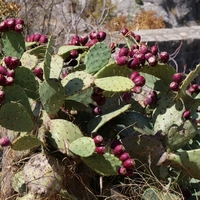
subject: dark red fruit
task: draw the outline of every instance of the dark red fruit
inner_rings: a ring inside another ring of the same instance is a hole
[[[128,29],[124,27],[121,31],[121,32],[125,37],[129,31]]]
[[[135,163],[134,159],[129,158],[127,159],[123,162],[123,167],[125,167],[127,169],[131,169],[135,167]]]
[[[2,137],[0,140],[0,145],[3,147],[10,146],[11,144],[10,140],[6,137]]]
[[[127,171],[126,176],[132,176],[134,171],[133,169],[126,169]]]
[[[149,52],[145,54],[145,60],[148,60],[153,54]]]
[[[11,70],[12,69],[14,69],[21,65],[21,63],[19,59],[20,58],[15,57],[11,57],[10,62],[10,66],[6,66]]]
[[[28,37],[30,37],[30,42],[34,42],[34,38],[35,34],[32,34]]]
[[[39,42],[41,45],[47,43],[48,41],[48,37],[45,35],[41,35]]]
[[[124,176],[127,174],[127,169],[123,167],[120,167],[118,171],[118,174]]]
[[[186,110],[183,114],[183,118],[188,119],[191,117],[191,113],[190,110]]]
[[[10,70],[8,71],[7,72],[7,77],[11,77],[15,78],[15,71],[14,70]]]
[[[99,146],[95,148],[95,151],[99,154],[105,154],[106,150],[106,147],[104,146]]]
[[[132,93],[130,92],[125,92],[122,97],[123,100],[127,103],[129,103],[131,99],[132,95]]]
[[[113,152],[116,157],[120,157],[125,151],[125,147],[121,144],[117,145],[113,150]]]
[[[175,73],[173,76],[173,81],[178,83],[179,85],[182,81],[182,74],[180,73]]]
[[[6,77],[5,79],[4,75],[0,74],[0,86],[5,86],[6,81]]]
[[[97,115],[103,114],[102,113],[102,112],[101,108],[97,107],[96,106],[93,110],[93,113]]]
[[[106,97],[102,95],[99,100],[96,101],[97,105],[100,106],[104,105],[106,102]]]
[[[16,24],[14,28],[15,31],[19,33],[21,33],[23,30],[23,25],[21,24]]]
[[[7,56],[4,58],[4,62],[9,69],[10,69],[10,61],[12,57],[11,56]]]
[[[146,54],[148,52],[148,48],[147,45],[143,44],[142,43],[139,47],[139,52],[143,54]]]
[[[15,18],[10,18],[8,19],[7,20],[7,25],[10,30],[14,30],[15,26]]]
[[[157,66],[158,62],[157,58],[154,56],[150,56],[152,57],[149,57],[147,61],[148,61],[149,65],[153,67]]]
[[[134,37],[135,37],[135,35],[133,31],[129,31],[128,34],[129,36]]]
[[[5,92],[1,90],[0,91],[0,104],[2,104],[4,102],[5,98]]]
[[[123,162],[128,159],[130,158],[130,157],[129,153],[126,152],[122,154],[119,158],[122,162]]]
[[[122,66],[126,65],[128,62],[128,57],[124,56],[122,56],[118,58],[116,62],[118,64],[116,65]]]
[[[133,70],[136,69],[140,68],[140,62],[138,58],[133,58],[129,60],[127,64],[128,68],[133,69]]]
[[[103,144],[103,137],[100,135],[96,135],[94,138],[94,142],[96,146],[99,146]]]
[[[18,19],[15,19],[15,24],[19,24],[24,25],[24,20],[20,18],[16,18]]]
[[[70,53],[70,57],[74,59],[77,58],[78,58],[79,54],[77,50],[72,50]]]
[[[33,72],[35,75],[36,76],[42,81],[44,80],[43,77],[43,69],[39,67],[36,67]]]
[[[4,66],[0,66],[0,74],[4,75],[5,76],[6,76],[8,71],[7,70]]]
[[[148,98],[147,96],[145,100],[144,101],[144,105],[146,106],[147,105],[151,105],[153,102],[153,98],[148,96]]]
[[[124,56],[128,56],[129,52],[129,49],[125,47],[123,47],[119,50],[118,55],[119,57]]]
[[[150,50],[153,55],[157,55],[158,51],[158,47],[155,45],[151,47]]]
[[[102,31],[99,31],[98,34],[99,37],[97,38],[100,42],[105,40],[106,36],[106,32]]]
[[[101,93],[99,94],[94,92],[91,94],[91,98],[93,101],[97,101],[101,99],[102,95]]]
[[[137,43],[138,42],[139,43],[141,39],[141,36],[139,35],[135,35],[135,39]]]
[[[95,39],[99,39],[97,38],[99,37],[97,32],[95,31],[93,31],[89,33],[89,36],[91,40]]]
[[[8,31],[8,27],[6,21],[2,21],[0,24],[0,32],[4,32]]]
[[[87,34],[86,36],[81,37],[80,36],[79,41],[83,47],[86,43],[87,43],[89,38],[88,38]]]
[[[113,140],[110,146],[112,150],[113,149],[116,147],[116,146],[121,144],[122,143],[118,140]]]
[[[140,76],[139,72],[135,71],[130,74],[130,78],[132,81],[138,76]]]
[[[159,55],[159,58],[162,63],[167,63],[169,59],[169,55],[168,52],[164,51],[163,53],[162,51]]]
[[[195,93],[196,92],[194,88],[190,86],[188,90],[188,91],[191,95]]]
[[[34,33],[33,41],[35,42],[39,42],[41,35],[42,34],[37,33],[35,35]]]
[[[133,57],[138,59],[141,65],[144,65],[145,61],[145,57],[144,54],[137,52],[139,53],[135,53],[133,56]]]
[[[87,43],[86,46],[90,47],[89,48],[93,46],[94,45],[99,42],[98,39],[93,39]]]
[[[142,89],[142,87],[140,86],[136,86],[133,88],[133,92],[137,94],[141,93]]]
[[[12,77],[7,77],[5,81],[6,86],[12,86],[14,83],[14,78]]]
[[[174,91],[178,91],[179,89],[179,84],[178,83],[173,81],[172,83],[171,81],[169,88],[170,86],[170,89]]]
[[[111,50],[111,52],[114,52],[116,47],[116,44],[113,42],[112,41],[109,45],[109,46]]]
[[[25,42],[31,42],[31,37],[29,36],[27,36],[25,40],[27,41]]]
[[[137,77],[133,79],[133,81],[136,86],[140,86],[141,87],[145,85],[146,81],[144,77],[139,75],[138,77],[137,75]]]

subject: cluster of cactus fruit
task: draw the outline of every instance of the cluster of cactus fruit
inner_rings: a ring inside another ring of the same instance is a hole
[[[9,136],[1,138],[0,143],[2,147],[10,146],[12,151],[24,151],[28,150],[38,152],[38,159],[26,163],[23,169],[13,176],[13,189],[19,193],[18,200],[31,197],[35,199],[49,195],[49,191],[53,189],[59,193],[60,189],[66,189],[60,172],[63,168],[54,168],[57,164],[57,159],[52,152],[58,151],[61,155],[79,159],[93,171],[101,176],[113,176],[124,175],[134,179],[134,170],[144,165],[150,165],[157,177],[162,176],[162,169],[173,168],[182,172],[193,178],[200,179],[200,163],[197,159],[200,155],[200,146],[197,146],[200,115],[198,111],[200,101],[199,86],[193,82],[200,71],[200,64],[188,74],[178,73],[168,62],[170,56],[166,51],[159,52],[156,45],[149,47],[147,43],[142,42],[142,38],[124,27],[121,32],[121,38],[125,44],[122,48],[116,43],[107,44],[105,31],[93,31],[87,36],[74,35],[69,43],[58,48],[56,53],[53,47],[55,39],[51,36],[47,37],[40,34],[33,34],[25,39],[21,31],[15,31],[19,20],[15,18],[15,27],[8,19],[0,24],[2,47],[2,54],[0,70],[0,125],[16,134],[15,140],[10,140]],[[44,171],[36,167],[38,162],[47,162],[48,158],[52,160]],[[33,171],[45,180],[41,183],[32,176]],[[144,191],[143,198],[148,199],[148,191]],[[157,195],[163,197],[163,191],[156,191]],[[169,194],[163,199],[168,199],[176,194]],[[51,179],[49,175],[55,172],[55,179]],[[41,44],[34,47],[33,42]],[[56,190],[54,184],[50,184],[54,180],[56,184]],[[41,190],[39,184],[44,184]],[[192,143],[196,144],[191,150]],[[167,174],[166,179],[171,175]],[[25,186],[22,192],[22,185]]]

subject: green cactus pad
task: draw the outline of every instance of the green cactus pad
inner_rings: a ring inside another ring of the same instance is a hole
[[[23,66],[30,69],[34,69],[39,61],[37,57],[34,55],[29,54],[31,53],[25,52],[24,52],[20,60],[22,64],[22,66]]]
[[[126,104],[128,105],[121,106],[111,110],[108,110],[108,112],[98,116],[92,119],[88,122],[88,131],[91,132],[97,132],[98,129],[106,123],[110,121],[112,119],[124,112],[128,110],[131,106],[130,104]]]
[[[26,52],[32,55],[34,55],[39,59],[44,58],[46,51],[47,46],[45,45],[41,45],[39,46],[38,46],[27,51]]]
[[[0,124],[4,127],[10,130],[25,132],[31,131],[34,127],[34,124],[32,119],[31,118],[31,117],[24,106],[23,106],[19,103],[14,103],[10,102],[12,103],[7,103],[1,106],[0,111]]]
[[[20,137],[19,137],[14,141],[13,142],[11,148],[14,150],[18,151],[22,151],[26,150],[31,149],[40,145],[44,145],[43,144],[39,139],[34,136],[28,135]]]
[[[23,35],[14,31],[11,30],[9,31],[4,32],[1,39],[2,39],[2,49],[5,56],[9,56],[16,57],[20,59],[23,54],[25,50],[25,43]]]
[[[62,85],[65,89],[65,94],[66,96],[70,96],[74,94],[80,92],[78,91],[84,90],[92,86],[94,82],[94,77],[86,72],[82,71],[78,71],[67,75],[61,82]]]
[[[131,127],[136,131],[142,134],[147,135],[154,135],[153,129],[150,123],[150,119],[139,113],[133,111],[129,111],[129,112],[122,113],[122,114],[116,117],[115,122],[117,122],[121,124],[123,124],[128,127]]]
[[[86,67],[86,71],[91,74],[96,73],[98,71],[107,64],[108,64],[109,60],[111,56],[111,51],[108,45],[102,42],[98,42],[98,43],[91,47],[86,55],[84,63],[85,63]]]
[[[134,88],[134,84],[132,80],[126,77],[118,76],[112,76],[114,77],[110,77],[100,78],[95,80],[95,85],[100,88],[106,91],[115,92],[125,92],[130,91]]]
[[[38,91],[39,87],[37,81],[35,80],[35,76],[31,70],[25,67],[20,67],[15,69],[15,83],[22,87],[26,93],[28,97],[33,99],[37,99],[39,98],[39,94]]]
[[[55,114],[59,111],[60,107],[64,104],[65,97],[64,94],[64,90],[59,82],[56,82],[52,80],[47,83],[46,81],[43,81],[39,88],[39,91],[40,99],[44,108],[48,114]],[[51,83],[51,85],[48,84]]]
[[[16,173],[15,174],[12,180],[12,186],[15,191],[21,194],[25,193],[27,190],[24,179],[23,175],[23,171],[20,171]]]
[[[83,137],[79,138],[73,141],[69,146],[69,150],[73,153],[81,157],[88,157],[92,155],[94,153],[95,149],[95,144],[93,139],[89,137]]]
[[[179,126],[175,125],[171,126],[169,131],[165,138],[165,144],[168,150],[173,151],[177,150],[181,148],[187,144],[190,140],[194,138],[197,132],[197,127],[196,123],[195,123],[190,120],[185,120],[181,126]]]
[[[70,54],[71,51],[74,50],[85,50],[89,48],[86,46],[80,46],[68,45],[64,45],[66,46],[62,46],[58,49],[58,53],[56,53],[64,59],[68,58]]]
[[[129,77],[132,71],[132,70],[127,67],[120,66],[115,63],[117,62],[114,62],[110,63],[105,66],[98,71],[95,75],[96,78],[100,78],[114,76],[120,76]]]
[[[49,124],[50,129],[49,130],[50,134],[48,137],[49,140],[51,144],[61,152],[65,154],[67,153],[68,155],[68,148],[71,143],[75,140],[81,137],[83,137],[83,135],[78,127],[71,122],[65,120],[59,119],[53,119],[55,120],[51,120]]]
[[[118,169],[122,166],[122,162],[116,157],[112,154],[108,153],[106,153],[102,155],[100,155],[96,153],[95,152],[92,156],[86,157],[82,157],[83,162],[87,165],[93,170],[99,174],[103,176],[107,176],[118,175]]]
[[[5,91],[6,96],[5,103],[10,102],[14,102],[19,103],[24,106],[24,109],[25,107],[30,116],[34,116],[33,115],[30,104],[28,98],[28,97],[23,88],[22,89],[19,85],[15,84],[11,86],[7,86],[3,88],[4,93]]]
[[[158,162],[158,165],[162,165],[166,166],[170,165],[170,166],[185,172],[191,177],[195,178],[196,179],[200,179],[200,173],[197,172],[200,170],[200,160],[199,162],[200,154],[200,149],[196,149],[194,150],[184,151],[176,153],[169,153],[165,152],[162,156]]]
[[[64,108],[68,110],[75,110],[82,111],[87,109],[87,108],[84,104],[74,100],[65,100]]]
[[[36,44],[38,42],[25,42],[25,47],[27,47],[25,48],[30,47]]]
[[[154,67],[148,66],[146,66],[138,70],[140,72],[141,72],[145,73],[150,74],[160,79],[167,85],[169,85],[172,81],[173,74],[177,72],[175,70],[172,66],[165,64],[158,64],[158,65]],[[166,75],[167,73],[167,77]]]
[[[51,59],[50,70],[50,77],[48,78],[59,79],[61,71],[62,71],[63,65],[64,62],[62,57],[58,55],[53,55]]]

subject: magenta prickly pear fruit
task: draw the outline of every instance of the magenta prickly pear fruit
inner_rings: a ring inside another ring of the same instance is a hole
[[[90,47],[89,48],[93,46],[95,44],[99,42],[97,39],[93,39],[87,43],[86,46]]]
[[[178,91],[179,89],[179,84],[178,83],[173,81],[172,83],[171,81],[169,88],[170,86],[170,89],[174,91]]]
[[[126,152],[122,154],[119,158],[122,162],[123,162],[128,159],[130,158],[130,157],[129,153]]]
[[[0,86],[5,86],[6,82],[6,79],[4,75],[0,74]]]
[[[195,93],[196,92],[194,88],[190,86],[188,90],[188,91],[191,95]]]
[[[0,140],[0,145],[3,147],[10,146],[11,144],[10,140],[6,137],[2,137]]]
[[[129,31],[125,26],[121,31],[121,32],[125,37]]]
[[[151,105],[153,102],[153,98],[151,97],[146,97],[146,100],[145,98],[144,103],[145,107],[147,105]]]
[[[14,78],[12,77],[7,77],[5,81],[6,86],[12,86],[14,83]]]
[[[135,39],[137,43],[138,42],[139,43],[141,39],[141,36],[139,35],[135,35]]]
[[[41,35],[40,40],[39,38],[39,42],[41,45],[47,43],[48,41],[48,37],[45,35]]]
[[[143,54],[146,54],[148,52],[148,48],[146,44],[141,44],[139,47],[139,52]]]
[[[130,92],[125,92],[122,97],[123,100],[127,103],[129,103],[131,99],[132,95],[132,93]]]
[[[125,147],[121,144],[117,145],[113,150],[113,152],[116,157],[120,157],[125,151]]]
[[[182,74],[180,73],[175,73],[173,76],[173,81],[178,83],[179,85],[182,81]]]
[[[134,54],[133,57],[139,59],[140,64],[144,65],[145,61],[145,57],[144,54],[143,54],[139,52],[138,52]]]
[[[100,100],[99,98],[96,102],[98,106],[101,106],[105,104],[106,102],[106,97],[102,95],[100,98]]]
[[[83,47],[86,43],[87,43],[89,38],[88,38],[87,34],[86,36],[81,37],[80,36],[79,41]]]
[[[15,71],[14,70],[10,70],[8,71],[7,72],[7,77],[11,77],[15,78]]]
[[[10,61],[12,57],[11,56],[7,56],[4,58],[4,62],[9,69],[10,69]]]
[[[21,33],[23,30],[23,25],[21,24],[16,24],[14,28],[15,31],[19,33]]]
[[[29,36],[27,36],[25,40],[27,42],[31,42],[31,37]]]
[[[122,56],[118,58],[116,62],[118,64],[116,65],[122,66],[126,65],[128,62],[128,57],[126,56]]]
[[[145,60],[147,60],[147,62],[149,58],[152,57],[153,54],[149,52],[144,55],[145,56]]]
[[[154,56],[152,56],[148,58],[147,62],[148,62],[150,66],[155,67],[158,63],[158,61],[156,57]]]
[[[140,86],[141,87],[145,85],[146,81],[144,77],[139,75],[140,76],[135,77],[133,80],[133,81],[136,86]]]
[[[103,114],[102,113],[102,112],[101,108],[97,107],[96,106],[93,110],[93,113],[97,115]]]
[[[1,90],[0,91],[0,104],[2,104],[4,102],[5,98],[5,92]]]
[[[135,37],[135,35],[133,31],[129,31],[128,34],[129,36],[134,37]]]
[[[103,143],[103,137],[100,135],[96,135],[94,138],[94,142],[96,146],[101,146]]]
[[[142,87],[140,86],[136,86],[133,88],[133,92],[137,94],[141,93],[142,91]]]
[[[6,21],[5,20],[1,22],[0,25],[0,32],[4,32],[8,31],[8,27]]]
[[[89,33],[89,36],[91,40],[96,39],[98,39],[99,35],[98,37],[98,32],[94,31],[93,31]]]
[[[151,47],[150,50],[153,55],[157,55],[158,51],[158,49],[157,45],[155,45]]]
[[[18,19],[15,19],[15,24],[19,24],[24,25],[24,20],[20,18],[16,18]]]
[[[15,57],[11,57],[10,62],[10,66],[6,66],[11,70],[12,69],[14,69],[21,65],[21,63],[19,59],[20,58]]]
[[[111,50],[111,52],[115,52],[116,46],[117,45],[113,42],[112,41],[109,45],[109,46]]]
[[[101,93],[99,94],[94,92],[91,94],[91,98],[93,101],[97,101],[101,99],[102,95]]]
[[[134,171],[133,169],[126,169],[127,171],[126,176],[132,176]]]
[[[116,147],[116,146],[121,144],[122,143],[118,140],[113,140],[110,146],[112,150],[113,149]]]
[[[8,71],[7,70],[4,66],[0,66],[0,74],[4,75],[5,76],[6,76]]]
[[[133,80],[138,76],[140,76],[139,72],[135,71],[130,74],[130,79]]]
[[[15,18],[10,18],[8,19],[7,20],[7,25],[10,30],[14,30],[15,26]]]
[[[162,63],[167,63],[169,59],[169,55],[168,52],[164,51],[163,53],[162,51],[159,55],[159,58]]]
[[[190,119],[191,115],[191,114],[190,110],[186,110],[183,114],[183,118],[188,119]]]
[[[134,159],[129,158],[127,159],[123,162],[123,167],[125,167],[127,169],[131,169],[135,167],[135,163]]]
[[[129,60],[127,65],[128,67],[129,68],[134,70],[135,69],[141,68],[140,67],[140,62],[138,58],[134,58]]]
[[[99,38],[97,38],[100,42],[105,40],[106,36],[106,32],[102,31],[99,31],[98,34]]]
[[[129,49],[125,47],[124,47],[119,50],[118,55],[119,57],[124,56],[128,56],[129,52]]]
[[[105,154],[106,151],[106,147],[104,146],[97,146],[95,149],[95,151],[99,154]]]
[[[35,75],[36,76],[42,81],[44,80],[43,77],[43,69],[39,67],[36,67],[33,72]]]
[[[33,41],[35,42],[39,42],[41,35],[42,34],[37,33],[35,35],[34,33]]]
[[[118,171],[118,174],[124,176],[127,174],[127,169],[123,167],[120,167]]]
[[[77,50],[72,50],[70,53],[70,57],[74,59],[78,58],[79,54]]]

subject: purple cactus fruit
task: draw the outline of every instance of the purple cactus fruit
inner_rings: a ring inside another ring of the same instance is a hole
[[[121,32],[125,37],[129,31],[125,26],[124,28],[122,28]]]
[[[6,79],[4,75],[0,74],[0,86],[5,86],[6,82]]]
[[[154,67],[157,66],[158,62],[157,58],[153,55],[154,56],[149,57],[147,61],[148,62],[150,66]]]
[[[116,61],[117,65],[122,66],[126,65],[128,62],[128,57],[126,56],[123,56],[119,57]]]
[[[138,76],[140,76],[139,72],[135,71],[130,74],[130,79],[133,80]]]
[[[141,36],[139,35],[135,35],[135,39],[137,43],[138,42],[139,43],[141,39]]]
[[[6,76],[8,71],[7,71],[6,67],[2,66],[0,66],[0,74],[4,75],[5,76]]]
[[[135,58],[139,59],[140,64],[144,65],[145,61],[145,57],[144,54],[143,54],[139,52],[137,53],[136,53],[132,56]]]
[[[82,46],[86,45],[86,43],[87,43],[89,38],[88,37],[87,35],[79,38],[79,42],[80,42]]]
[[[106,151],[106,147],[104,146],[97,146],[95,149],[95,151],[99,154],[105,154]]]
[[[134,159],[129,158],[127,159],[123,162],[123,167],[125,167],[127,169],[131,169],[135,167],[135,163]]]
[[[162,51],[159,55],[159,58],[162,63],[167,63],[169,59],[169,55],[168,52],[164,51],[163,53]]]
[[[144,103],[144,106],[149,105],[151,105],[153,102],[153,98],[148,96],[147,98],[146,96],[146,98],[143,103]]]
[[[126,169],[127,171],[126,176],[133,176],[133,174],[134,170],[132,169]]]
[[[184,110],[183,117],[185,119],[189,119],[191,117],[191,113],[190,110],[186,110],[185,112]]]
[[[195,89],[194,88],[190,86],[188,90],[188,91],[192,96],[195,92]]]
[[[70,57],[74,59],[78,58],[79,54],[77,50],[72,50],[70,53]]]
[[[125,47],[123,47],[119,50],[118,55],[119,57],[124,56],[128,56],[129,52],[129,49]]]
[[[12,57],[11,56],[7,56],[4,58],[4,62],[9,69],[10,69],[10,61]]]
[[[109,46],[111,50],[111,52],[114,52],[116,47],[116,44],[113,42],[112,41],[109,45]]]
[[[31,42],[31,37],[29,36],[27,36],[25,40],[27,42]]]
[[[125,152],[118,158],[123,162],[128,159],[130,158],[130,157],[129,153]]]
[[[35,75],[36,76],[42,81],[44,80],[43,77],[43,69],[39,67],[36,67],[33,71],[33,72]]]
[[[121,144],[122,143],[118,140],[113,140],[110,145],[111,149],[114,149],[116,146]]]
[[[101,108],[97,107],[96,106],[93,110],[93,113],[97,115],[103,114],[102,113],[102,112]]]
[[[173,81],[174,82],[171,82],[169,86],[171,90],[176,91],[180,90],[179,89],[179,84],[178,83]]]
[[[145,56],[145,60],[148,61],[148,60],[153,54],[149,52],[144,55]]]
[[[14,28],[15,31],[19,33],[21,33],[23,30],[23,25],[21,24],[16,24]]]
[[[11,57],[10,62],[10,66],[6,66],[11,70],[12,69],[14,69],[21,65],[21,63],[19,59],[20,58],[15,57]]]
[[[89,33],[89,36],[91,40],[96,39],[100,38],[99,37],[98,32],[94,31],[93,31]]]
[[[122,97],[123,100],[127,103],[129,103],[131,99],[132,95],[132,93],[130,92],[125,92]]]
[[[34,33],[33,41],[35,42],[39,42],[40,40],[41,34],[37,33],[35,35]]]
[[[5,20],[1,22],[0,25],[0,32],[4,32],[8,31],[8,27],[6,21]]]
[[[32,34],[28,37],[30,37],[30,42],[34,42],[34,38],[35,34]]]
[[[139,47],[139,52],[143,54],[146,54],[148,52],[148,48],[146,44],[141,44]]]
[[[0,90],[0,104],[2,104],[4,102],[5,98],[5,92],[2,90]]]
[[[96,135],[94,138],[94,142],[96,146],[101,146],[103,143],[103,137],[100,135]]]
[[[106,97],[102,95],[100,98],[100,100],[99,98],[96,102],[98,106],[101,106],[105,104],[106,102]]]
[[[14,70],[10,70],[8,71],[7,72],[7,77],[11,77],[15,78],[15,71]]]
[[[128,34],[130,36],[134,38],[135,37],[135,33],[133,31],[129,31]]]
[[[20,18],[16,18],[18,19],[15,19],[15,24],[19,24],[24,25],[24,20]]]
[[[153,55],[157,55],[158,51],[158,49],[157,45],[155,45],[151,47],[150,50]]]
[[[47,43],[48,41],[48,37],[45,35],[41,35],[39,42],[41,45]]]
[[[117,157],[120,157],[125,151],[125,147],[121,144],[117,145],[113,150],[113,154]]]
[[[141,87],[145,85],[146,81],[144,77],[139,75],[140,76],[135,77],[133,80],[133,81],[136,86],[140,86]]]
[[[149,94],[153,99],[157,100],[158,96],[157,97],[157,92],[153,90],[149,92]]]
[[[128,68],[135,70],[135,69],[139,69],[140,67],[140,62],[138,58],[133,58],[129,60],[127,64]]]
[[[136,86],[133,88],[133,92],[137,94],[141,93],[142,91],[142,87],[140,86]]]
[[[0,145],[3,147],[10,146],[11,144],[10,140],[6,137],[2,137],[0,140]]]
[[[101,99],[102,95],[101,93],[99,94],[94,92],[91,94],[91,98],[93,101],[97,101]]]
[[[8,19],[7,20],[7,25],[10,30],[14,30],[15,26],[15,18],[10,18]]]
[[[12,77],[7,77],[5,80],[5,82],[6,86],[10,86],[14,85],[14,78]]]
[[[89,41],[86,45],[87,46],[90,48],[91,47],[100,41],[96,40],[98,39],[93,39]]]
[[[106,32],[102,31],[99,31],[98,34],[99,38],[98,39],[100,42],[105,40],[106,36]]]
[[[123,167],[120,167],[118,170],[118,174],[124,176],[127,174],[127,169]]]
[[[182,81],[182,74],[180,73],[175,73],[173,76],[173,81],[178,83],[179,85]]]

